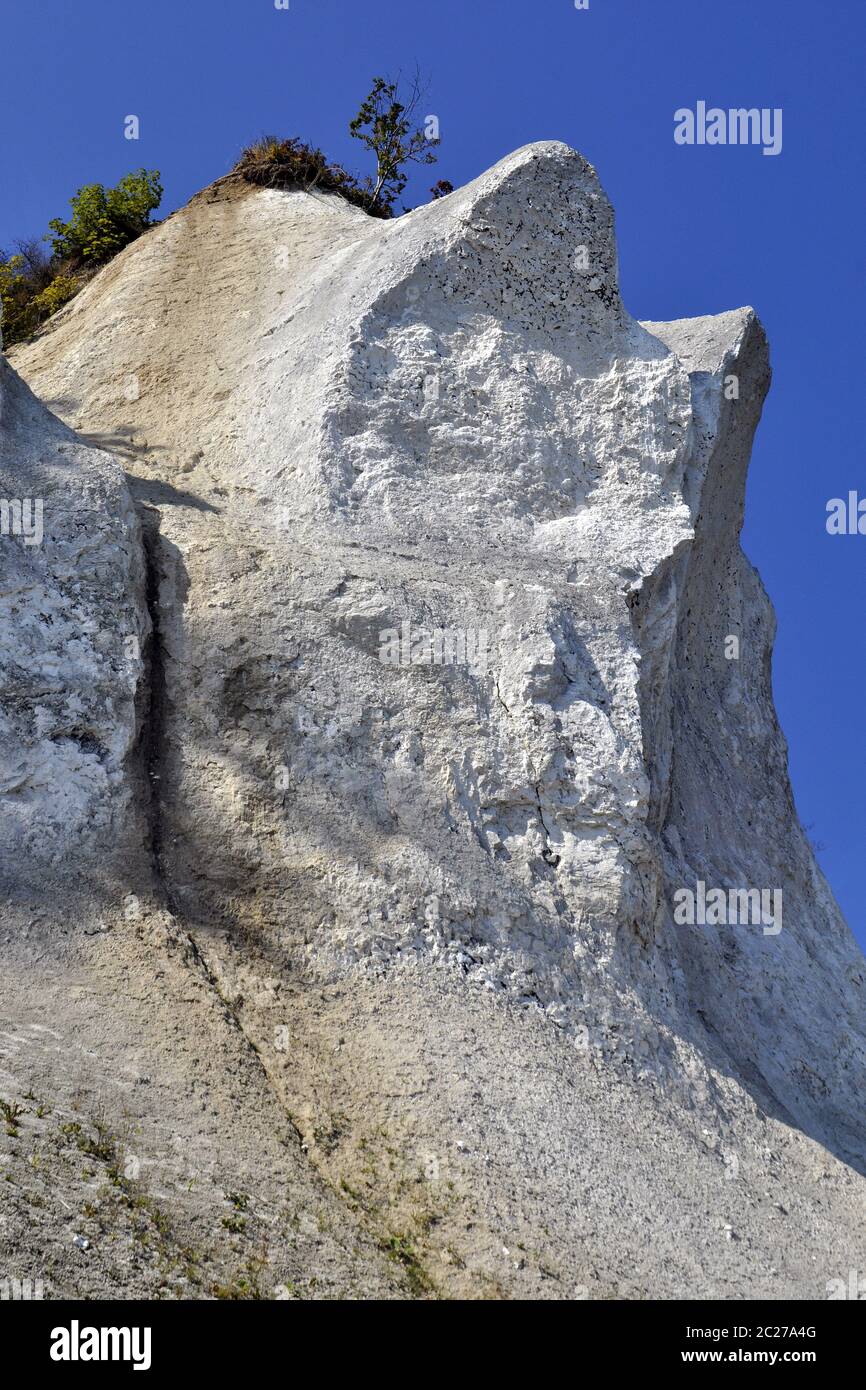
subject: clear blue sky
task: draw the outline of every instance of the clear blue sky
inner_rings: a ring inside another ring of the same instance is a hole
[[[595,164],[617,211],[623,294],[635,317],[665,319],[754,304],[770,333],[775,379],[753,457],[744,542],[776,606],[779,620],[773,679],[801,818],[825,847],[819,858],[861,943],[866,944],[866,712],[866,537],[829,537],[824,527],[827,499],[866,489],[863,418],[866,101],[866,6],[853,0],[591,0],[588,12],[562,0],[293,0],[285,13],[268,0],[38,0],[2,0],[3,75],[0,84],[0,247],[18,236],[41,234],[78,186],[89,181],[111,182],[139,164],[162,170],[167,212],[227,169],[245,142],[265,131],[302,135],[361,173],[363,152],[346,130],[374,74],[421,66],[431,79],[426,109],[441,120],[441,162],[406,191],[409,203],[423,201],[434,177],[465,183],[512,149],[533,140],[556,137],[578,148]],[[673,111],[703,99],[711,105],[783,108],[783,151],[773,159],[756,148],[677,147],[673,140]],[[138,144],[123,139],[123,118],[133,113],[142,121]]]

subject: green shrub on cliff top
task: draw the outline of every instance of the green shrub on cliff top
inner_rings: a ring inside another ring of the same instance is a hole
[[[72,217],[67,223],[58,218],[50,221],[51,241],[55,255],[61,260],[79,258],[92,263],[103,264],[150,226],[150,213],[158,207],[162,196],[159,172],[142,169],[125,176],[114,189],[106,189],[103,185],[94,183],[81,188],[71,200]]]
[[[42,239],[51,242],[53,254],[49,255],[37,241],[19,242],[17,251],[9,256],[0,251],[0,301],[2,340],[6,348],[31,336],[42,323],[72,298],[97,269],[150,227],[150,214],[158,207],[162,194],[159,172],[141,169],[124,177],[113,190],[97,183],[82,187],[70,201],[73,214],[69,220],[53,219],[49,224],[51,234]]]

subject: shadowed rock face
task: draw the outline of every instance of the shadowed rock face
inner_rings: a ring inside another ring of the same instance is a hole
[[[619,300],[612,212],[590,165],[563,144],[523,148],[458,193],[386,225],[328,197],[217,185],[123,253],[13,361],[17,371],[77,435],[49,416],[5,366],[2,387],[20,405],[2,419],[4,460],[65,453],[63,478],[51,462],[57,526],[38,555],[40,595],[78,605],[91,627],[86,683],[63,630],[30,629],[31,672],[52,662],[65,700],[104,756],[61,746],[46,838],[66,875],[90,873],[105,826],[125,853],[101,869],[79,911],[111,924],[119,960],[132,942],[187,941],[185,965],[222,996],[261,1063],[270,1102],[291,1114],[316,1169],[351,1196],[352,1217],[383,1240],[410,1231],[419,1292],[560,1296],[815,1296],[863,1258],[862,1203],[863,964],[797,822],[769,682],[773,611],[738,543],[749,449],[770,378],[765,337],[751,309],[670,324],[636,324]],[[774,891],[772,919],[692,925],[676,920],[677,894],[700,883],[726,896]],[[23,743],[7,794],[19,825],[59,730],[55,705]],[[802,1198],[783,1230],[770,1195],[784,1161]],[[29,885],[30,841],[19,831],[12,873]],[[17,543],[12,565],[25,576],[37,561]],[[127,469],[141,531],[123,481],[101,449]],[[139,636],[141,660],[121,660],[128,635]],[[70,558],[54,535],[87,536]]]
[[[2,700],[0,704],[0,757],[3,812],[0,822],[0,860],[6,890],[15,893],[43,884],[47,865],[55,865],[68,880],[105,874],[109,891],[115,883],[120,861],[105,864],[136,818],[132,802],[141,792],[128,767],[137,736],[136,698],[143,672],[142,654],[150,627],[145,600],[145,569],[139,524],[126,483],[110,455],[85,445],[41,404],[0,357],[0,494],[8,506],[0,549],[0,659],[2,663]]]

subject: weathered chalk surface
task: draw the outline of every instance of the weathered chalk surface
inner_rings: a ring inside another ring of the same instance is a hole
[[[261,1287],[369,1295],[826,1298],[827,1285],[864,1266],[864,965],[798,824],[770,687],[773,610],[739,544],[748,456],[770,377],[765,336],[751,309],[669,324],[637,324],[620,301],[612,211],[591,166],[563,144],[520,149],[466,188],[388,225],[330,196],[216,184],[123,253],[29,344],[14,350],[3,372],[3,488],[46,496],[43,546],[3,537],[4,587],[4,808],[11,830],[8,1007],[15,1029],[48,1025],[97,1054],[86,1102],[119,1114],[126,1066],[156,1077],[163,1103],[130,1083],[148,1179],[219,1248],[224,1211],[181,1197],[190,1152],[213,1184],[258,1191],[244,1241],[297,1194],[331,1205],[327,1255],[275,1216]],[[735,904],[773,893],[774,915],[757,921],[676,921],[677,894],[701,886]],[[76,1082],[61,1047],[6,1058],[12,1076],[65,1096]],[[302,1142],[290,1163],[274,1156],[274,1113]],[[101,1292],[89,1265],[69,1265],[69,1288]],[[136,1294],[158,1278],[129,1262],[122,1287]],[[65,1238],[46,1220],[39,1249]],[[91,992],[57,990],[66,974]]]

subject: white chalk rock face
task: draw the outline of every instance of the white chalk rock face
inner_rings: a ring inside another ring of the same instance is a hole
[[[143,838],[154,864],[153,893],[189,928],[293,1115],[307,1116],[310,1135],[340,1133],[319,1155],[334,1180],[352,1177],[351,1144],[374,1114],[399,1131],[414,1153],[457,1154],[483,1237],[451,1267],[444,1212],[422,1238],[447,1289],[472,1289],[472,1270],[509,1293],[670,1296],[825,1294],[820,1280],[863,1251],[863,1226],[850,1230],[864,1160],[864,965],[796,820],[770,688],[771,607],[738,542],[750,446],[770,377],[764,333],[751,309],[675,324],[637,324],[620,301],[612,211],[590,165],[562,144],[522,148],[466,188],[390,224],[372,220],[334,197],[216,184],[120,256],[12,360],[31,388],[79,432],[124,460],[149,527],[153,651],[142,677],[149,754],[126,788],[157,783]],[[831,1209],[822,1232],[831,1264],[803,1273],[810,1217],[782,1237],[758,1195],[769,1182],[756,1155],[782,1151],[801,1182],[826,1158]],[[105,487],[103,608],[112,614],[98,650],[111,662],[121,634],[148,626],[134,602],[135,528]],[[105,664],[87,684],[102,716],[63,727],[97,731],[104,778],[121,768],[133,734],[134,666],[118,667],[103,698]],[[518,1228],[539,1248],[544,1226],[559,1285],[551,1290],[530,1258],[490,1271]],[[286,995],[302,1027],[290,1065],[278,1037]],[[24,778],[40,777],[51,731],[20,750]],[[59,677],[78,700],[83,657],[66,670],[58,648]],[[722,1243],[697,1235],[714,1201]],[[659,1157],[680,1176],[681,1191],[650,1170]],[[75,833],[53,824],[62,854],[76,853]],[[725,1213],[751,1234],[733,1251]],[[76,771],[69,796],[84,807],[87,777]],[[55,651],[55,629],[40,634],[39,662]],[[327,1095],[342,1124],[326,1128]],[[469,1240],[455,1217],[448,1240]]]
[[[86,446],[43,406],[0,355],[0,633],[2,688],[0,692],[0,856],[7,888],[44,887],[46,866],[52,865],[73,880],[81,872],[92,878],[106,870],[105,852],[115,850],[136,822],[132,765],[140,721],[135,710],[149,625],[145,600],[140,527],[120,468],[108,454]]]

